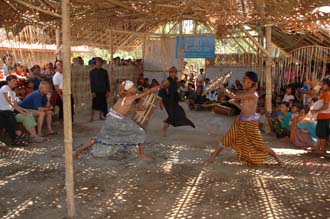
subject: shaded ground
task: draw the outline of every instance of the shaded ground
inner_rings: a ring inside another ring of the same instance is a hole
[[[161,112],[156,112],[148,130],[147,153],[156,159],[151,162],[138,161],[133,152],[124,160],[95,159],[84,153],[75,163],[75,179],[77,218],[82,219],[96,218],[100,219],[109,218],[163,218],[167,219],[182,218],[321,218],[330,218],[330,161],[321,159],[282,143],[271,137],[266,137],[266,143],[276,149],[286,164],[284,168],[277,167],[274,161],[269,160],[270,165],[257,168],[244,166],[237,162],[234,153],[227,148],[216,163],[208,167],[204,167],[200,164],[207,158],[218,139],[229,127],[233,119],[208,112],[187,112],[197,126],[196,130],[186,127],[169,129],[169,138],[161,138],[160,123],[165,115]],[[58,136],[51,138],[50,142],[40,145],[34,145],[24,149],[12,149],[0,158],[0,218],[49,219],[65,218],[66,212],[65,207],[63,139]],[[75,146],[83,143],[98,131],[103,122],[86,123],[87,113],[82,113],[78,117],[74,126],[74,136]],[[62,130],[58,124],[56,130]]]

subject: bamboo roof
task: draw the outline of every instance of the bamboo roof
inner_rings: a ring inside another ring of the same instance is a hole
[[[315,9],[324,6],[330,6],[329,0],[209,0],[205,1],[193,0],[71,0],[72,41],[74,45],[85,45],[110,48],[110,34],[114,43],[114,47],[128,49],[133,48],[140,44],[144,36],[153,32],[162,24],[190,19],[203,23],[211,29],[215,30],[219,38],[226,37],[236,30],[243,26],[248,26],[257,31],[258,24],[274,26],[272,35],[273,41],[277,46],[287,51],[306,45],[315,45],[330,46],[330,12],[320,12]],[[26,41],[32,33],[36,36],[33,40],[40,41],[39,37],[48,42],[55,42],[55,29],[61,26],[61,1],[57,0],[1,0],[0,5],[0,26],[16,35],[29,25],[39,26],[42,32],[32,32],[36,30],[27,29],[20,39]]]

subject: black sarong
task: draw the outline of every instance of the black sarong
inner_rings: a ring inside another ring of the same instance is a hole
[[[93,98],[92,105],[92,109],[94,110],[101,111],[105,117],[107,115],[108,111],[107,103],[106,92],[96,92],[96,96],[97,97]]]
[[[159,96],[161,97],[165,107],[168,117],[164,122],[165,122],[175,127],[182,126],[190,126],[194,128],[196,128],[195,127],[194,123],[187,118],[184,110],[179,104],[180,96],[177,91],[177,83],[174,79],[170,78],[167,79],[171,82],[169,88],[165,89],[161,89],[159,92]]]

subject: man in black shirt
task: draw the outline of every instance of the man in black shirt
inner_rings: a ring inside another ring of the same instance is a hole
[[[95,110],[100,112],[99,113],[99,119],[101,120],[105,120],[105,117],[108,112],[107,101],[107,97],[109,96],[110,92],[110,85],[109,81],[108,72],[104,69],[102,67],[102,59],[100,58],[95,58],[96,64],[95,62],[95,67],[90,73],[90,79],[91,91],[93,96],[92,109],[91,117],[90,121],[94,121],[94,116]]]

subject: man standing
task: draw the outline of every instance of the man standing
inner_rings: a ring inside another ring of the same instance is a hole
[[[195,128],[195,126],[192,121],[191,121],[187,118],[184,110],[179,104],[180,96],[177,90],[178,90],[177,85],[177,70],[175,67],[171,67],[169,71],[169,76],[168,80],[169,82],[167,86],[159,91],[159,95],[162,99],[161,106],[162,109],[164,105],[166,111],[168,115],[168,117],[164,122],[163,132],[163,136],[166,137],[168,127],[171,125],[175,127],[182,126],[186,126],[188,125],[194,128]]]
[[[53,77],[53,84],[55,88],[55,90],[57,94],[57,104],[59,108],[59,120],[62,121],[63,119],[63,90],[64,86],[63,75],[63,66],[62,62],[57,62],[56,65],[56,72],[54,76]],[[74,101],[72,95],[71,96],[71,106],[72,120],[73,122],[74,110]]]
[[[95,110],[100,112],[99,113],[99,119],[101,120],[105,120],[105,116],[106,116],[108,112],[107,101],[107,97],[109,96],[110,92],[110,85],[109,81],[108,72],[104,69],[102,67],[102,59],[98,57],[98,58],[95,59],[96,63],[95,62],[95,67],[90,73],[90,83],[92,95],[93,96],[92,109],[91,117],[90,121],[94,121],[94,116]]]
[[[42,81],[39,86],[39,89],[35,91],[30,94],[22,101],[20,105],[22,108],[30,110],[37,119],[37,133],[39,137],[43,136],[42,133],[42,129],[44,121],[45,120],[46,120],[48,131],[47,135],[52,135],[57,134],[53,131],[52,126],[52,114],[50,102],[50,95],[48,95],[50,91],[50,85],[47,81]]]

